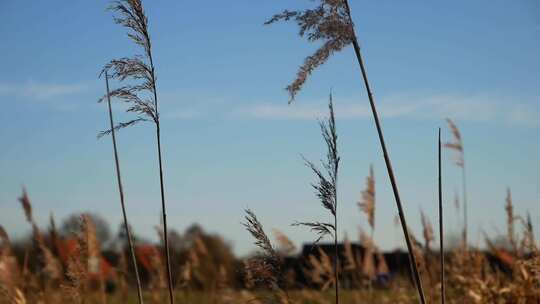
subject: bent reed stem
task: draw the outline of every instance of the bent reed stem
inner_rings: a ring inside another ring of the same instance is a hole
[[[144,303],[143,299],[141,283],[135,253],[132,237],[127,218],[123,188],[121,177],[121,173],[120,169],[114,125],[114,121],[112,111],[110,93],[108,72],[105,72],[106,87],[109,119],[111,130],[111,135],[112,139],[115,162],[117,179],[119,194],[124,223],[124,227],[126,231],[129,249],[134,269],[136,279],[138,300],[140,304]]]
[[[419,299],[422,304],[425,304],[426,302],[421,280],[413,250],[413,245],[408,230],[399,193],[392,166],[391,161],[386,146],[381,125],[373,96],[367,76],[364,62],[360,51],[360,47],[358,41],[354,28],[352,24],[352,19],[348,0],[344,0],[345,2],[347,13],[351,21],[352,31],[352,40],[353,46],[361,72],[363,80],[368,96],[371,109],[375,123],[385,162],[388,174],[391,184],[396,203],[401,224],[407,246],[410,261],[413,271],[413,277],[418,293]]]

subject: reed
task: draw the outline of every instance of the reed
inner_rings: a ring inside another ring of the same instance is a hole
[[[47,276],[47,278],[53,281],[56,280],[61,280],[63,276],[63,272],[61,264],[55,256],[47,245],[44,237],[36,223],[34,219],[32,209],[32,205],[28,195],[26,189],[23,188],[23,192],[21,197],[19,199],[27,220],[32,227],[32,235],[34,240],[35,240],[42,255],[44,264],[44,271]]]
[[[309,42],[323,41],[322,46],[305,59],[298,71],[296,79],[286,88],[290,95],[289,104],[293,101],[295,96],[301,89],[307,79],[315,69],[321,66],[329,59],[331,55],[342,50],[347,46],[352,45],[360,68],[363,81],[367,93],[379,140],[397,207],[402,229],[405,237],[410,261],[413,271],[413,275],[419,298],[421,303],[426,303],[421,280],[413,252],[413,245],[409,236],[408,228],[405,218],[397,184],[389,155],[384,138],[382,129],[371,88],[368,80],[365,66],[357,36],[355,32],[348,0],[320,0],[316,8],[302,11],[293,11],[285,10],[269,19],[265,24],[270,24],[280,21],[295,21],[299,28],[299,36],[306,37]]]
[[[327,235],[331,235],[333,237],[335,253],[334,260],[334,276],[335,298],[335,303],[339,303],[339,271],[338,266],[339,264],[337,227],[338,223],[337,209],[338,205],[337,192],[338,175],[340,158],[338,151],[337,141],[338,137],[336,127],[332,96],[330,93],[329,100],[329,116],[327,122],[319,121],[319,124],[323,138],[327,147],[326,161],[322,163],[325,172],[321,171],[315,164],[309,161],[304,158],[306,164],[313,172],[317,179],[317,183],[313,183],[312,186],[324,209],[330,212],[335,223],[309,222],[297,222],[292,225],[299,226],[307,226],[319,236],[315,242],[316,243]]]
[[[159,105],[157,92],[155,67],[152,52],[152,46],[148,26],[148,19],[145,13],[141,0],[121,0],[113,2],[109,9],[118,14],[114,19],[116,23],[128,29],[128,36],[134,43],[142,48],[143,54],[129,58],[125,57],[111,61],[104,67],[103,72],[112,72],[110,76],[121,81],[128,79],[138,82],[135,84],[128,84],[110,92],[107,96],[117,97],[130,105],[126,112],[136,113],[137,117],[126,122],[122,122],[108,130],[104,131],[100,135],[106,135],[116,130],[134,125],[141,122],[148,121],[153,122],[155,127],[157,153],[158,159],[162,219],[163,223],[164,244],[170,304],[174,304],[174,298],[167,228],[166,210],[161,142]]]
[[[375,179],[374,174],[373,165],[370,165],[369,175],[366,179],[366,188],[361,193],[361,200],[357,204],[361,210],[366,216],[369,224],[371,228],[371,238],[374,239],[375,221],[376,196],[375,187]]]
[[[534,230],[531,217],[530,212],[527,212],[527,214],[526,218],[523,223],[525,229],[525,233],[524,246],[527,249],[531,252],[538,251],[538,249],[536,243],[534,234]]]
[[[366,185],[365,189],[361,193],[361,200],[357,204],[361,210],[366,216],[371,229],[370,242],[374,245],[375,218],[376,198],[375,183],[375,179],[374,174],[373,165],[370,165],[369,171],[369,175],[366,179]],[[368,246],[364,258],[365,262],[367,258],[371,261],[373,260],[374,252],[371,247],[373,246]],[[370,300],[372,297],[372,282],[376,275],[368,276],[368,282],[369,294]],[[374,265],[373,261],[370,263]],[[363,241],[362,244],[365,246]],[[362,263],[365,265],[367,263]]]
[[[262,284],[271,290],[275,301],[280,304],[290,304],[289,294],[282,288],[283,280],[283,275],[281,269],[281,255],[276,251],[269,238],[265,232],[263,226],[253,211],[246,209],[245,221],[242,224],[255,240],[255,245],[260,249],[260,253],[255,257],[250,259],[245,262],[245,270],[247,274],[248,281],[245,285],[252,286],[258,284]]]
[[[507,238],[510,245],[515,255],[518,252],[517,245],[515,238],[514,226],[514,222],[516,218],[514,214],[514,209],[511,192],[510,188],[507,188],[507,195],[505,201],[506,202],[505,207],[507,227]]]
[[[445,304],[445,275],[444,236],[443,214],[442,195],[442,165],[441,156],[442,152],[441,145],[441,128],[439,128],[438,137],[438,203],[439,225],[439,234],[440,256],[439,260],[440,262],[440,285],[441,283],[440,295],[441,303]]]
[[[286,256],[291,254],[295,252],[296,251],[296,247],[295,245],[289,237],[281,231],[277,229],[273,229],[272,231],[277,242],[279,244],[278,251],[282,256]]]
[[[427,216],[422,209],[420,210],[422,229],[423,227],[423,231],[424,246],[426,253],[430,253],[430,245],[433,240],[434,242],[434,233],[433,228],[431,222]]]
[[[132,236],[128,222],[128,219],[125,205],[125,201],[120,168],[116,137],[114,126],[114,120],[112,110],[110,94],[109,81],[109,77],[107,72],[105,70],[106,92],[108,108],[108,113],[110,125],[111,135],[113,146],[113,153],[114,155],[117,183],[119,193],[123,219],[124,228],[126,232],[128,244],[129,249],[136,280],[137,292],[138,300],[140,304],[144,303],[141,282],[134,249],[134,244]]]
[[[453,142],[448,142],[444,144],[445,147],[455,152],[456,153],[455,160],[455,165],[461,168],[462,178],[462,187],[463,209],[463,213],[464,225],[462,234],[463,242],[465,249],[468,248],[468,218],[467,195],[467,188],[465,166],[464,148],[463,143],[462,137],[458,127],[451,119],[447,118],[447,123],[450,130],[453,136]]]

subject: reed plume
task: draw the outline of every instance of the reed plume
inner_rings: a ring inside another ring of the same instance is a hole
[[[516,217],[514,214],[514,210],[510,188],[507,188],[507,193],[505,201],[505,211],[507,216],[506,221],[507,219],[507,238],[510,245],[515,255],[517,252],[517,244],[515,239],[514,224]]]
[[[330,258],[319,246],[318,251],[318,255],[312,254],[308,256],[307,264],[309,267],[304,267],[304,272],[311,281],[319,286],[322,291],[327,290],[330,286],[335,285],[335,274],[334,267]]]
[[[80,219],[80,229],[78,229],[76,243],[75,252],[76,253],[68,257],[66,272],[67,281],[60,285],[62,289],[69,297],[73,303],[84,303],[88,286],[88,281],[90,277],[91,263],[88,244],[89,236],[87,227],[88,217],[86,221],[83,214]]]
[[[370,173],[366,180],[366,188],[361,193],[361,200],[357,203],[360,208],[362,212],[364,212],[368,220],[368,222],[371,228],[371,238],[373,239],[374,232],[375,228],[375,206],[376,208],[375,199],[375,179],[374,174],[373,165],[370,165]]]
[[[288,255],[292,253],[296,250],[296,246],[295,245],[289,237],[279,230],[277,229],[272,229],[275,238],[279,245],[278,252],[282,255]]]
[[[303,11],[291,11],[287,10],[275,15],[264,24],[269,25],[281,21],[287,21],[294,20],[297,24],[299,28],[299,36],[306,37],[309,42],[314,42],[319,40],[323,41],[323,45],[318,49],[312,55],[307,57],[298,71],[295,80],[285,88],[289,92],[290,98],[289,102],[292,102],[297,94],[302,88],[305,82],[315,69],[324,64],[333,53],[340,51],[352,42],[353,35],[352,30],[351,21],[347,13],[345,5],[343,1],[329,0],[324,0],[314,9],[310,9]]]
[[[421,221],[423,229],[424,246],[427,252],[428,250],[429,252],[431,243],[434,239],[434,235],[433,228],[431,222],[422,209],[421,211],[420,209],[421,217]]]
[[[285,10],[269,19],[265,24],[272,24],[279,21],[293,21],[298,25],[300,37],[304,37],[310,42],[323,42],[322,46],[304,60],[303,64],[299,69],[295,79],[286,89],[290,94],[289,104],[293,101],[295,96],[302,88],[305,82],[314,70],[324,64],[331,55],[342,50],[349,45],[353,46],[369,101],[389,177],[396,202],[403,232],[406,240],[410,261],[414,271],[413,275],[421,303],[426,303],[420,276],[417,269],[411,240],[409,234],[398,189],[390,159],[386,146],[374,99],[367,76],[364,61],[361,54],[360,47],[355,31],[350,8],[348,0],[319,0],[316,8],[296,11]]]
[[[527,214],[526,218],[523,222],[523,224],[525,228],[523,242],[523,247],[527,249],[531,252],[534,252],[538,250],[535,239],[533,226],[531,216],[529,212],[527,212]],[[540,275],[540,270],[539,273]]]
[[[464,245],[466,249],[468,245],[467,236],[468,238],[468,219],[467,196],[465,164],[464,149],[462,137],[460,132],[457,126],[451,119],[447,118],[446,120],[449,128],[452,134],[454,141],[445,143],[444,146],[449,149],[455,152],[455,165],[461,168],[462,176],[462,184],[463,210],[464,226],[462,234]]]
[[[133,238],[130,229],[125,205],[125,201],[120,168],[118,151],[116,139],[116,133],[111,103],[111,94],[109,86],[109,77],[107,71],[104,72],[106,87],[106,93],[108,108],[108,113],[110,126],[110,130],[113,146],[113,152],[114,156],[116,173],[118,190],[119,192],[121,209],[122,209],[123,222],[126,233],[130,255],[135,275],[137,288],[137,292],[139,304],[144,303],[143,298],[141,282],[137,263],[135,254]]]
[[[31,202],[28,196],[26,189],[23,188],[23,193],[19,200],[21,204],[27,220],[32,226],[33,237],[37,244],[41,252],[44,266],[44,270],[46,274],[50,279],[54,280],[58,280],[62,279],[62,267],[59,261],[55,258],[53,254],[49,248],[46,244],[43,236],[39,228],[35,222],[33,216],[32,211],[32,207]]]
[[[329,116],[327,122],[319,121],[319,124],[323,138],[327,147],[326,161],[322,165],[325,172],[321,171],[315,164],[305,159],[306,164],[313,172],[317,179],[317,183],[313,183],[312,186],[324,209],[328,210],[333,217],[335,223],[307,222],[297,222],[292,225],[309,227],[311,231],[315,232],[318,236],[316,243],[327,235],[332,235],[334,242],[335,251],[334,261],[335,301],[339,304],[339,276],[338,271],[339,259],[337,241],[338,243],[337,228],[337,209],[338,205],[337,194],[337,186],[340,157],[338,151],[337,141],[338,137],[336,127],[332,96],[330,93],[329,100]]]
[[[281,269],[281,260],[280,256],[273,246],[265,232],[263,226],[258,219],[253,211],[246,209],[245,212],[246,214],[244,218],[245,220],[242,224],[255,240],[254,244],[261,250],[260,254],[246,261],[245,265],[246,271],[251,282],[248,281],[247,284],[252,286],[259,283],[266,285],[272,291],[275,298],[279,303],[284,304],[289,303],[289,299],[287,293],[282,289],[281,285],[283,281]]]
[[[143,54],[127,58],[114,59],[104,67],[102,73],[109,72],[111,77],[121,81],[132,80],[137,83],[125,85],[112,91],[106,95],[118,98],[129,105],[127,112],[138,114],[134,119],[120,123],[100,134],[105,135],[117,130],[145,121],[153,122],[155,126],[159,173],[162,218],[163,222],[165,259],[167,273],[170,304],[174,303],[173,287],[167,229],[166,211],[161,144],[160,120],[156,82],[156,75],[152,52],[152,46],[148,26],[148,19],[144,11],[141,0],[120,0],[112,3],[109,9],[117,14],[114,18],[114,22],[128,29],[128,37],[136,44],[142,48]]]

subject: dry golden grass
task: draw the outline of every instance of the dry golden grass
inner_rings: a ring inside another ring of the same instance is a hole
[[[127,84],[112,91],[107,90],[106,98],[109,102],[110,129],[99,134],[113,136],[120,192],[123,197],[114,131],[147,120],[155,124],[159,172],[162,224],[157,230],[162,246],[148,245],[139,260],[147,272],[144,286],[132,283],[133,273],[138,268],[125,211],[123,215],[134,269],[130,269],[125,249],[112,255],[119,259],[110,263],[105,259],[103,247],[98,238],[96,225],[89,215],[82,214],[80,221],[81,228],[75,238],[69,240],[57,233],[52,215],[50,233],[42,232],[34,219],[32,203],[25,189],[19,200],[25,217],[32,230],[30,241],[17,253],[7,232],[0,225],[0,303],[130,303],[141,302],[158,303],[169,302],[211,304],[254,303],[304,304],[313,303],[409,303],[442,301],[446,293],[437,291],[446,288],[447,303],[506,303],[529,304],[540,303],[540,252],[536,243],[530,213],[525,217],[517,214],[508,188],[505,206],[507,227],[506,240],[509,246],[498,246],[486,236],[487,250],[469,247],[467,240],[467,198],[463,138],[456,124],[451,119],[446,120],[454,140],[444,146],[457,153],[455,163],[462,169],[464,226],[462,245],[449,251],[442,250],[443,229],[440,228],[441,251],[432,251],[431,244],[436,241],[430,219],[421,211],[423,246],[414,236],[406,222],[396,182],[372,94],[347,0],[319,0],[313,9],[287,11],[274,15],[266,24],[282,21],[294,21],[298,27],[300,36],[311,42],[323,42],[318,49],[304,60],[293,81],[287,88],[291,102],[302,88],[310,75],[334,54],[349,46],[354,48],[368,96],[385,161],[408,251],[410,275],[398,274],[385,281],[379,279],[390,274],[389,265],[374,239],[376,198],[374,170],[372,166],[358,205],[367,218],[372,234],[360,232],[361,250],[354,251],[350,240],[346,236],[342,247],[338,246],[338,172],[340,157],[338,153],[336,124],[331,94],[328,120],[319,123],[327,151],[321,168],[306,160],[316,179],[313,187],[322,206],[333,217],[333,222],[297,222],[296,225],[306,226],[317,234],[317,243],[323,236],[331,236],[333,241],[332,254],[319,247],[307,254],[299,268],[306,281],[299,280],[294,272],[286,272],[286,260],[296,252],[296,245],[282,232],[274,230],[278,247],[272,244],[257,216],[250,209],[246,210],[244,226],[254,239],[259,252],[249,258],[236,259],[222,239],[198,233],[182,248],[171,254],[167,225],[160,138],[160,125],[155,70],[147,18],[141,0],[122,0],[113,2],[111,8],[116,14],[113,21],[128,29],[128,37],[142,50],[142,55],[112,60],[102,71]],[[110,107],[110,96],[128,103],[127,112],[137,114],[133,119],[114,125]],[[429,290],[425,296],[421,282],[427,282]],[[440,170],[440,133],[439,129],[439,174]],[[442,208],[440,204],[440,224],[442,228]],[[442,263],[442,256],[448,256],[446,263]],[[443,285],[445,274],[449,285]],[[523,223],[520,231],[515,223]],[[135,293],[139,285],[139,296]]]

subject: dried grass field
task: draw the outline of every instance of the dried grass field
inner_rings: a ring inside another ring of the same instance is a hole
[[[99,99],[108,125],[97,136],[111,144],[110,174],[114,175],[122,221],[117,233],[112,237],[107,223],[97,212],[75,214],[59,221],[51,214],[48,225],[38,225],[35,214],[46,214],[49,210],[41,210],[38,197],[30,196],[32,189],[23,189],[18,201],[30,234],[24,238],[10,239],[10,233],[0,224],[0,303],[182,303],[199,304],[277,303],[281,304],[424,303],[500,303],[531,304],[540,303],[540,250],[535,238],[532,218],[529,213],[518,214],[509,187],[503,204],[495,207],[505,211],[506,223],[496,239],[492,233],[483,233],[482,245],[471,243],[465,151],[461,130],[452,119],[445,120],[450,138],[441,138],[441,128],[434,128],[433,146],[437,152],[436,177],[437,217],[431,218],[421,210],[416,218],[406,217],[388,146],[367,71],[349,0],[328,0],[306,1],[311,8],[296,10],[284,10],[270,17],[264,25],[288,22],[297,28],[300,38],[320,44],[318,48],[302,62],[293,80],[286,88],[292,103],[308,82],[309,77],[335,54],[347,48],[355,51],[351,63],[358,68],[357,83],[367,96],[366,105],[377,136],[377,146],[385,169],[376,172],[370,167],[356,205],[358,217],[369,228],[350,239],[341,235],[343,220],[338,211],[346,202],[340,200],[342,166],[339,118],[335,114],[333,93],[329,93],[327,113],[318,126],[322,139],[321,162],[303,158],[307,170],[313,178],[305,183],[314,192],[312,208],[328,221],[302,217],[290,225],[312,232],[313,243],[297,244],[278,229],[269,230],[271,219],[253,209],[237,210],[245,233],[242,238],[251,239],[257,251],[247,256],[236,256],[230,244],[219,233],[211,233],[196,224],[181,232],[172,229],[168,218],[164,171],[160,108],[161,96],[149,17],[141,0],[122,0],[112,2],[109,8],[114,23],[127,32],[131,46],[139,53],[114,59],[104,65],[100,73],[104,93]],[[159,204],[148,206],[149,210],[160,214],[160,225],[155,227],[156,242],[148,241],[137,235],[130,223],[130,201],[125,199],[122,170],[123,150],[116,140],[122,130],[140,124],[150,128],[156,145],[151,147],[157,170],[151,175],[159,185]],[[405,243],[404,250],[383,251],[375,237],[378,187],[376,180],[388,180],[394,213],[377,215],[392,218]],[[442,178],[442,163],[449,158],[460,173],[460,190],[452,207],[444,203],[443,190],[447,183]],[[445,236],[445,221],[450,213],[460,218],[459,236]],[[112,102],[121,102],[125,109],[120,122],[114,120]],[[414,220],[421,223],[422,231],[416,235],[410,225]]]

